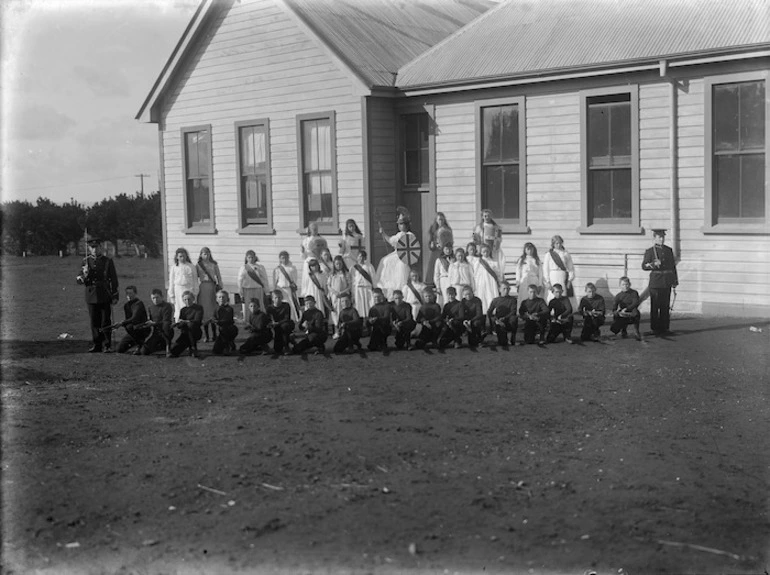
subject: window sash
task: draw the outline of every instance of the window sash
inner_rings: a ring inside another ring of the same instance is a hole
[[[430,148],[429,117],[427,113],[419,113],[415,114],[405,114],[401,116],[402,136],[401,140],[402,148],[402,163],[403,185],[421,187],[430,185],[429,153]]]
[[[211,205],[210,161],[211,157],[210,134],[208,129],[184,131],[184,138],[186,197],[187,226],[192,227],[212,224]]]
[[[334,133],[334,114],[328,116],[299,118],[300,151],[301,163],[300,169],[301,201],[303,205],[303,227],[313,222],[331,227],[336,225],[336,201]]]
[[[269,225],[270,221],[269,212],[268,173],[268,153],[267,128],[266,124],[252,124],[238,127],[239,145],[240,195],[241,227],[246,227],[252,225]]]

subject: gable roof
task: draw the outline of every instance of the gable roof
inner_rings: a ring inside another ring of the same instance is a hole
[[[286,3],[343,62],[360,76],[369,87],[393,87],[399,68],[470,22],[495,4],[487,0],[285,0]]]
[[[770,49],[770,0],[509,0],[492,9],[470,24],[401,68],[396,85],[401,89],[460,85],[483,81],[529,77],[589,69],[599,69],[644,62],[655,64],[660,60],[685,56],[727,54],[758,47]]]
[[[400,67],[467,24],[495,4],[489,0],[276,0],[287,8],[336,56],[369,87],[393,87],[397,72]],[[200,4],[137,114],[136,118],[145,121],[156,121],[155,106],[172,81],[176,73],[217,9],[226,4],[217,0],[201,0]]]

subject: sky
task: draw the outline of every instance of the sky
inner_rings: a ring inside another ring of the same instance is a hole
[[[135,116],[197,7],[199,0],[4,0],[0,3],[2,44],[0,141],[1,173],[0,196],[2,201],[27,200],[34,203],[39,196],[61,204],[73,200],[85,205],[122,193],[133,194],[141,189],[140,173],[149,175],[144,181],[144,192],[157,191],[159,160],[157,125],[140,123]]]

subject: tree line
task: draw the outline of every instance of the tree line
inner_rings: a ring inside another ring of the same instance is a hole
[[[73,243],[77,246],[87,229],[88,237],[96,237],[110,241],[117,247],[119,239],[144,246],[148,256],[156,257],[160,255],[162,246],[162,230],[160,192],[148,194],[128,195],[124,193],[87,207],[73,201],[62,205],[57,204],[46,198],[38,198],[35,204],[25,201],[11,201],[0,204],[1,245],[2,253],[12,255],[32,254],[37,255],[58,255],[60,251],[66,254]]]

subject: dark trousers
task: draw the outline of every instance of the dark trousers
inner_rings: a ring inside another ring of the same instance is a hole
[[[508,344],[507,335],[510,331],[511,334],[510,341],[511,344],[515,344],[518,327],[518,318],[502,319],[501,321],[502,325],[499,325],[496,320],[492,322],[493,329],[496,336],[498,345],[503,346]]]
[[[439,338],[439,348],[444,348],[452,342],[461,343],[463,334],[465,330],[461,320],[451,320],[446,323]]]
[[[335,344],[333,350],[337,354],[342,353],[352,346],[354,346],[360,349],[361,345],[359,340],[362,334],[360,327],[356,328],[347,327],[343,330]]]
[[[368,346],[368,350],[375,351],[387,349],[388,345],[387,338],[390,336],[392,328],[389,323],[385,324],[384,322],[377,322],[371,326],[371,331],[370,340]]]
[[[415,344],[418,348],[423,348],[428,342],[435,345],[440,334],[441,330],[437,327],[426,327],[424,323],[419,334],[416,339]]]
[[[524,343],[531,344],[535,343],[535,336],[539,331],[540,341],[545,341],[548,321],[548,317],[544,316],[535,320],[525,319],[524,328]]]
[[[587,315],[583,317],[583,326],[580,337],[582,341],[587,341],[595,337],[600,337],[600,328],[605,322],[605,317],[595,317]]]
[[[410,346],[411,342],[411,334],[416,326],[416,322],[410,319],[402,322],[396,330],[395,341],[396,348],[401,349],[405,346]]]
[[[149,355],[156,352],[165,350],[170,351],[170,347],[173,336],[173,329],[164,330],[159,327],[155,327],[150,335],[144,342],[140,349],[140,353],[143,355]]]
[[[629,325],[633,325],[638,332],[640,325],[640,314],[637,314],[633,317],[622,317],[618,315],[614,315],[613,322],[610,327],[610,331],[615,335],[621,331],[625,331]]]
[[[298,354],[305,353],[309,348],[315,347],[324,354],[325,352],[325,342],[328,337],[328,333],[324,332],[322,333],[309,333],[306,338],[297,341],[294,347],[294,352]]]
[[[100,331],[112,324],[112,309],[110,301],[101,303],[91,303],[87,304],[89,314],[92,337],[93,344],[98,347],[111,347],[111,330]]]
[[[551,343],[555,342],[559,335],[563,335],[565,340],[570,339],[574,323],[574,319],[570,318],[566,322],[562,323],[557,321],[551,321],[550,328],[547,337],[547,342]]]
[[[212,350],[214,354],[220,354],[234,350],[235,346],[234,341],[238,334],[238,328],[233,325],[227,325],[225,326],[220,326],[219,332],[214,342]]]
[[[130,324],[125,326],[126,333],[119,343],[117,350],[118,353],[126,353],[132,346],[142,346],[145,340],[150,333],[150,330],[143,328],[138,329]]]
[[[265,348],[269,342],[274,338],[269,329],[262,332],[254,333],[248,337],[240,347],[239,349],[240,353],[247,354]]]
[[[650,324],[652,332],[659,333],[669,331],[670,321],[670,306],[671,288],[650,288]]]
[[[474,347],[478,346],[481,342],[483,338],[482,333],[486,325],[485,318],[481,319],[471,320],[469,329],[466,329],[467,333],[468,343],[470,347]]]
[[[278,354],[283,353],[284,349],[288,349],[290,338],[295,326],[294,321],[287,321],[273,327],[274,351]]]
[[[197,342],[202,338],[202,332],[200,327],[195,327],[191,328],[186,325],[179,325],[180,333],[176,340],[173,344],[171,350],[172,356],[177,357],[186,349],[190,348],[194,351],[197,351]]]

